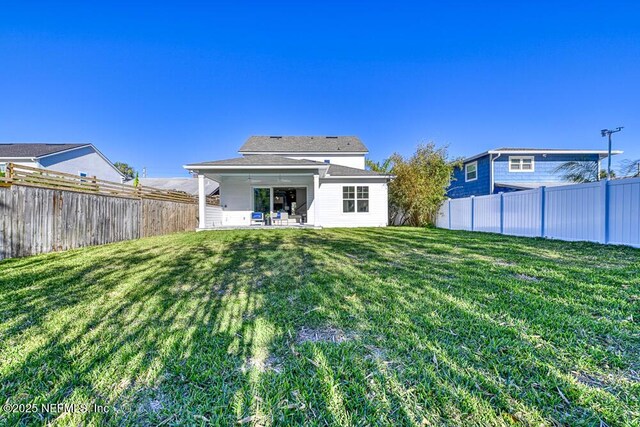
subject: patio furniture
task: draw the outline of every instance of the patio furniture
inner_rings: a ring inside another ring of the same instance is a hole
[[[278,218],[280,225],[283,225],[283,222],[286,221],[286,225],[289,225],[289,217],[287,212],[280,212],[279,214],[279,218]]]
[[[251,220],[250,224],[253,225],[259,225],[263,226],[264,224],[264,213],[262,212],[252,212],[251,215]]]
[[[275,225],[283,225],[283,221],[286,221],[286,225],[290,224],[289,223],[289,219],[288,214],[287,212],[278,212],[272,214],[272,224]]]

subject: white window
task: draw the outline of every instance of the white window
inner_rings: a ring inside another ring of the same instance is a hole
[[[534,172],[534,156],[509,156],[509,172]]]
[[[475,162],[469,163],[465,165],[465,182],[474,181],[477,179],[477,161]]]
[[[0,163],[0,174],[4,175],[6,172],[6,163]]]
[[[343,186],[343,213],[355,212],[355,186]]]
[[[357,212],[369,212],[369,186],[357,186]]]
[[[343,186],[343,213],[350,213],[354,212],[365,213],[369,212],[369,186]]]

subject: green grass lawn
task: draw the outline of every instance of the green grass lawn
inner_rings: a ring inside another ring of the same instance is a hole
[[[325,230],[248,230],[188,233],[0,262],[0,401],[13,404],[86,403],[108,406],[107,413],[27,413],[0,412],[0,424],[21,424],[210,425],[558,425],[615,426],[640,425],[640,249],[415,228]]]

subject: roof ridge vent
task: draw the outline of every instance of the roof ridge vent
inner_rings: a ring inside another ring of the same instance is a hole
[[[268,138],[273,139],[282,139],[282,136],[271,136]]]
[[[325,138],[330,139],[338,139],[338,136],[325,136]]]

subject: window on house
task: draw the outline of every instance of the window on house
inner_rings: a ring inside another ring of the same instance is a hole
[[[325,159],[324,162],[325,164],[329,164],[332,162],[328,159]]]
[[[509,172],[534,172],[534,156],[509,156]]]
[[[465,180],[466,182],[471,181],[473,181],[477,179],[477,162],[473,162],[465,165]]]
[[[369,186],[357,186],[357,212],[369,212]]]
[[[355,186],[343,186],[343,213],[355,212]]]
[[[343,213],[349,213],[356,212],[365,213],[369,212],[369,186],[343,186]]]
[[[0,176],[4,176],[6,172],[6,163],[0,163]]]

